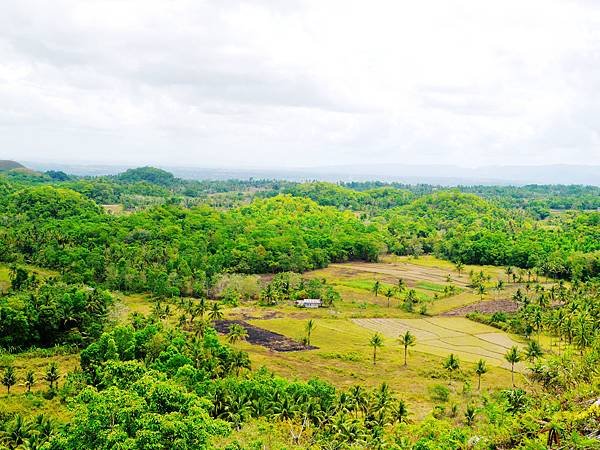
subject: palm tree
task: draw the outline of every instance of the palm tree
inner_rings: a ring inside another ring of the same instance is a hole
[[[408,329],[404,334],[399,336],[399,340],[400,344],[404,347],[404,366],[407,366],[407,350],[409,346],[414,346],[416,342],[416,338]]]
[[[505,357],[506,361],[510,363],[511,365],[511,376],[513,387],[515,386],[514,377],[514,365],[519,362],[520,362],[522,358],[518,348],[519,347],[513,346],[506,352]]]
[[[406,288],[406,282],[401,278],[399,278],[397,288],[399,293],[402,293]]]
[[[459,358],[452,353],[448,356],[448,357],[443,363],[443,367],[447,370],[448,370],[450,377],[451,377],[454,372],[460,369],[460,362]]]
[[[513,274],[514,276],[514,271],[512,267],[511,266],[507,266],[505,269],[505,272],[507,276],[507,282],[510,283],[511,277]]]
[[[25,383],[27,390],[27,392],[30,392],[32,387],[35,383],[35,374],[32,369],[27,371],[25,378]]]
[[[392,411],[392,417],[395,422],[402,423],[407,423],[410,413],[407,406],[406,402],[400,398],[397,403],[395,407]]]
[[[387,298],[387,306],[389,309],[390,305],[390,299],[394,294],[394,292],[392,288],[388,288],[385,293],[385,297]]]
[[[481,378],[488,370],[486,363],[483,359],[480,359],[477,363],[475,368],[475,372],[478,376],[478,391],[480,390],[481,382]]]
[[[376,361],[377,349],[383,346],[383,338],[381,334],[377,333],[376,333],[370,338],[369,345],[374,348],[373,349],[373,364],[376,365]]]
[[[314,330],[316,327],[316,325],[313,319],[309,319],[306,324],[305,326],[306,334],[306,345],[309,346],[311,345],[311,335]]]
[[[228,338],[229,343],[234,344],[239,340],[245,340],[248,335],[246,328],[239,324],[235,323],[229,327]]]
[[[376,297],[377,297],[379,292],[381,288],[381,284],[379,280],[376,280],[372,288],[372,293],[373,291]]]
[[[460,261],[458,261],[455,263],[455,267],[458,273],[459,277],[461,276],[461,273],[464,268],[464,264]]]
[[[467,426],[471,427],[475,420],[477,414],[477,410],[475,406],[471,404],[468,404],[465,413],[465,417],[467,425]]]
[[[52,390],[54,386],[54,383],[57,382],[60,377],[58,367],[56,363],[57,362],[51,362],[47,368],[46,372],[43,379],[49,383],[50,390]]]
[[[586,314],[581,314],[576,317],[574,327],[574,341],[580,351],[580,355],[582,356],[585,348],[591,345],[593,336],[593,331],[590,326],[592,322]]]
[[[480,296],[480,300],[482,301],[484,296],[486,292],[486,289],[483,283],[479,283],[476,289],[476,291]]]
[[[10,394],[10,388],[16,384],[17,380],[16,373],[14,368],[11,364],[5,368],[5,370],[2,379],[2,383],[7,389],[7,394]]]
[[[496,290],[498,294],[503,290],[504,286],[504,281],[499,279],[496,284]]]
[[[209,320],[213,322],[215,322],[223,319],[223,313],[218,302],[213,302],[210,309],[209,314]]]
[[[525,350],[525,356],[529,362],[532,362],[543,355],[543,350],[538,341],[529,341],[527,348]]]

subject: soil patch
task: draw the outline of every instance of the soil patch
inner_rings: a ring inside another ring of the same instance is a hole
[[[490,300],[468,305],[448,311],[442,314],[444,316],[465,316],[470,313],[477,312],[485,314],[492,314],[498,312],[514,313],[518,311],[519,307],[518,303],[510,300]]]
[[[299,342],[285,336],[250,324],[242,320],[222,320],[215,323],[215,329],[222,334],[227,334],[232,324],[238,324],[244,327],[248,334],[247,341],[252,344],[257,344],[278,352],[284,352],[310,350],[319,348],[314,346],[307,346]]]

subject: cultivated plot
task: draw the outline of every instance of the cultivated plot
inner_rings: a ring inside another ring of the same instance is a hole
[[[414,319],[353,319],[354,323],[370,330],[382,333],[386,338],[395,339],[408,330],[418,338],[415,350],[444,357],[453,352],[465,361],[475,362],[481,358],[485,359],[488,363],[499,367],[510,368],[509,364],[505,361],[504,356],[508,349],[514,345],[522,347],[520,343],[513,340],[509,335],[494,328],[459,317],[430,317],[432,318]],[[516,369],[521,370],[521,365]]]

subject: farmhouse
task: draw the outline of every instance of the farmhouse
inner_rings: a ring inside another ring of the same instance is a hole
[[[297,307],[310,308],[318,308],[322,306],[322,300],[320,299],[303,299],[299,300],[295,300],[295,304]]]

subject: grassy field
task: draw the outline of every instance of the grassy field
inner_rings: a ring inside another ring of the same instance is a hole
[[[333,307],[310,310],[295,308],[290,301],[271,307],[262,307],[253,302],[246,302],[238,307],[225,309],[226,318],[246,320],[252,324],[298,340],[304,338],[307,319],[314,319],[316,324],[311,343],[319,348],[311,351],[275,352],[263,346],[240,342],[236,346],[248,351],[254,368],[265,366],[279,375],[295,379],[321,378],[343,388],[358,384],[374,388],[384,380],[409,404],[414,418],[420,418],[429,413],[436,402],[431,398],[430,389],[437,384],[448,386],[452,392],[450,402],[460,403],[465,401],[465,396],[479,396],[479,392],[463,388],[465,381],[475,387],[474,362],[480,358],[487,360],[490,371],[483,376],[482,391],[511,386],[511,375],[502,357],[507,348],[518,343],[517,339],[495,329],[458,317],[443,317],[438,315],[453,309],[478,302],[481,298],[468,287],[469,277],[463,272],[460,277],[451,263],[430,257],[410,258],[389,257],[377,264],[361,263],[334,264],[325,269],[309,272],[304,276],[324,278],[340,292],[341,298]],[[49,361],[59,362],[62,374],[79,367],[79,354],[63,354],[49,355],[42,352],[33,352],[0,357],[0,366],[12,361],[21,379],[28,369],[33,369],[40,380]],[[40,394],[46,390],[44,382],[39,381],[33,390],[36,394],[25,394],[24,385],[16,386],[9,399],[5,394],[0,395],[1,405],[9,411],[39,412],[56,410],[59,417],[68,417],[66,405],[57,403],[56,399],[42,401]],[[117,295],[118,299],[111,314],[112,323],[124,322],[133,311],[148,314],[152,311],[152,300],[146,295]],[[427,316],[407,312],[401,307],[402,297],[397,295],[391,298],[390,305],[383,294],[387,288],[397,287],[400,277],[427,305]],[[409,329],[417,336],[417,344],[409,350],[408,365],[404,366],[404,352],[397,340],[399,333]],[[462,371],[451,381],[441,364],[451,351],[460,357]],[[368,341],[376,330],[384,335],[384,346],[378,351],[377,364],[373,365],[373,353]],[[504,274],[503,268],[466,267],[464,272],[483,270],[496,279]],[[484,301],[499,297],[508,298],[516,287],[512,284],[502,293],[486,293]],[[0,265],[0,282],[8,283],[8,268]],[[455,285],[456,295],[443,296],[444,286]],[[381,293],[376,297],[371,288],[377,279],[382,285]],[[518,373],[517,384],[524,385],[527,381]],[[176,322],[178,313],[174,313],[171,322]]]

